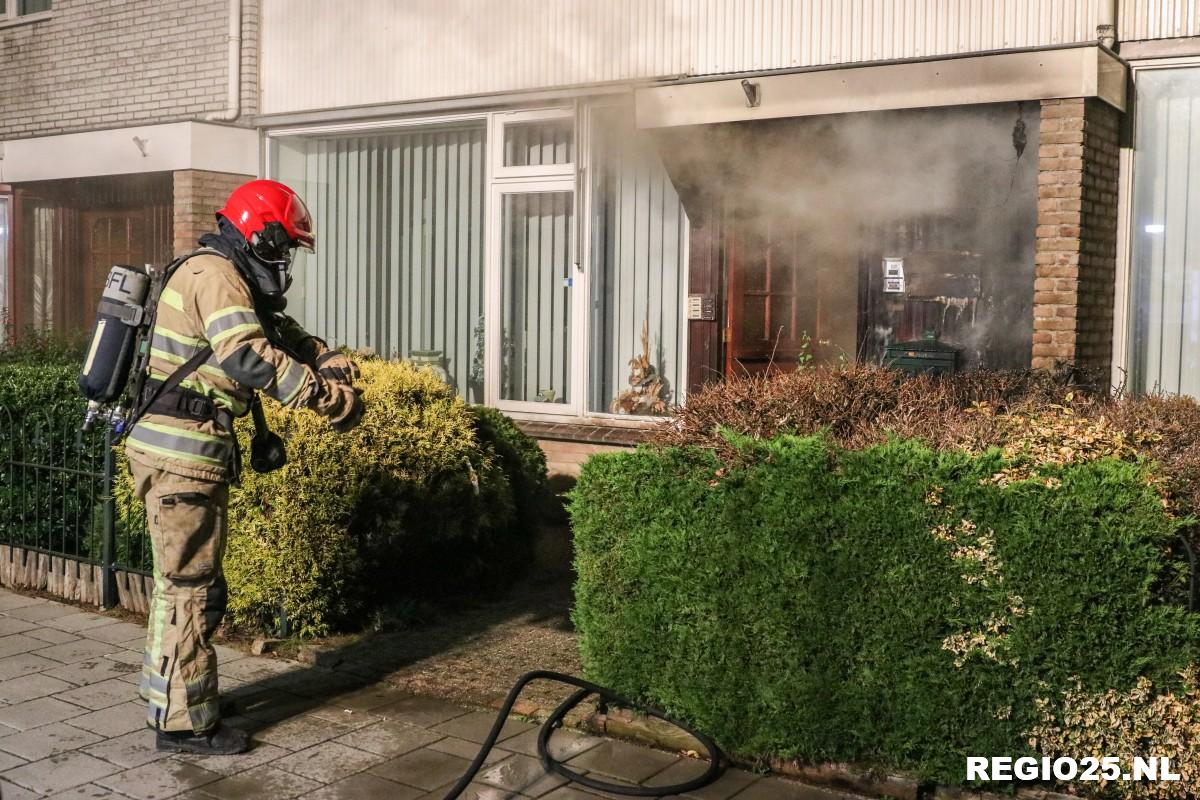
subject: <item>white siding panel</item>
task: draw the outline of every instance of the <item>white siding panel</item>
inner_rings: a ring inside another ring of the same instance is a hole
[[[1119,37],[1125,41],[1200,36],[1200,0],[1122,0],[1118,28]]]
[[[262,0],[262,111],[269,114],[533,90],[576,85],[885,60],[1093,41],[1099,0],[404,0],[357,0],[352,4],[312,0]],[[1121,33],[1123,39],[1198,34],[1198,0],[1132,0],[1125,5],[1123,25],[1140,34]]]

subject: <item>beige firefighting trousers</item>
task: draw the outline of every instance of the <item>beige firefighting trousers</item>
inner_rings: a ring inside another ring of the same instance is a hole
[[[167,731],[207,731],[219,722],[217,659],[210,639],[226,611],[227,591],[221,564],[227,533],[228,485],[224,482],[197,479],[164,471],[130,459],[137,496],[145,502],[149,534],[152,540],[154,585],[139,694],[149,703],[149,725]]]

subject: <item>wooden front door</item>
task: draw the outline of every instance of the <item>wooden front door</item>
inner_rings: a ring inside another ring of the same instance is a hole
[[[725,371],[728,376],[794,369],[805,349],[807,333],[804,323],[813,324],[804,301],[814,293],[805,293],[800,274],[799,251],[795,226],[768,223],[762,226],[731,226],[726,235],[727,314]]]
[[[145,212],[140,209],[133,211],[96,211],[83,213],[84,263],[80,283],[82,321],[84,325],[89,324],[111,267],[116,264],[142,266],[147,260],[145,229]]]

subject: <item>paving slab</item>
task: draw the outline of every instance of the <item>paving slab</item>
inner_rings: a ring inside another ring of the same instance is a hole
[[[53,697],[44,697],[14,705],[0,707],[0,724],[23,731],[76,717],[86,713],[86,709]]]
[[[480,771],[476,777],[477,782],[530,797],[539,797],[567,783],[566,779],[556,775],[547,775],[539,760],[515,753],[508,758]]]
[[[0,592],[0,612],[7,613],[14,609],[36,605],[48,604],[47,600],[4,590]]]
[[[434,726],[434,730],[452,736],[481,744],[487,737],[496,720],[496,712],[486,711],[475,711]],[[536,730],[536,726],[509,717],[502,728],[497,741],[501,742],[528,731]]]
[[[17,618],[0,615],[0,636],[7,636],[13,634],[25,632],[39,627],[38,623],[24,620]]]
[[[27,633],[15,633],[0,637],[0,658],[30,652],[47,646],[46,642],[28,635]]]
[[[82,686],[61,692],[57,696],[61,699],[94,711],[103,709],[128,702],[136,696],[136,691],[130,687],[130,683],[119,677]]]
[[[169,753],[159,752],[156,748],[156,732],[144,726],[140,729],[82,748],[84,752],[126,768],[133,768],[169,757]]]
[[[393,704],[412,697],[411,693],[405,692],[386,686],[371,686],[364,688],[340,694],[330,700],[329,704],[338,706],[353,711],[367,711]]]
[[[80,639],[76,641],[46,647],[44,643],[40,643],[42,648],[35,651],[36,655],[66,664],[72,664],[90,660],[94,660],[114,651],[116,646],[107,643],[84,639]]]
[[[81,633],[93,629],[114,624],[115,620],[111,617],[89,612],[77,612],[70,614],[48,618],[45,622],[46,626],[70,633]]]
[[[480,745],[476,743],[452,737],[445,737],[426,746],[430,749],[456,756],[465,759],[470,762],[474,760],[478,753]],[[497,747],[490,751],[485,759],[484,764],[486,766],[508,758],[510,753]]]
[[[78,749],[102,740],[100,736],[91,732],[79,729],[65,723],[54,723],[0,738],[0,750],[20,757],[26,761],[37,761],[60,753]]]
[[[727,770],[716,782],[700,789],[685,794],[686,797],[698,800],[728,800],[761,777],[742,770]],[[664,786],[680,784],[699,776],[707,770],[708,762],[690,758],[680,758],[678,761],[645,781],[644,786]]]
[[[0,773],[26,763],[26,759],[17,756],[6,752],[0,751]]]
[[[40,673],[35,673],[8,680],[3,682],[3,690],[0,694],[0,705],[12,705],[64,691],[74,688],[72,684]]]
[[[386,757],[395,757],[431,744],[443,738],[442,734],[415,726],[390,720],[386,720],[354,730],[336,739],[337,743]]]
[[[373,713],[389,718],[401,720],[410,724],[426,727],[431,727],[468,713],[468,710],[449,702],[433,698],[414,696],[389,705],[373,709]]]
[[[94,781],[100,785],[137,800],[162,800],[179,794],[185,791],[212,783],[222,777],[216,773],[188,763],[167,760],[161,763],[150,763]]]
[[[71,615],[78,612],[76,608],[69,605],[46,601],[32,603],[9,609],[4,610],[6,616],[29,621],[40,622],[49,619]]]
[[[127,800],[124,797],[104,787],[94,784],[87,784],[75,788],[56,793],[46,798],[46,800]]]
[[[44,796],[5,780],[0,776],[0,797],[4,800],[39,800]]]
[[[558,729],[552,734],[548,744],[548,752],[556,760],[567,761],[583,752],[604,742],[602,738],[564,729]],[[535,727],[516,736],[505,740],[497,745],[500,749],[523,754],[532,757],[537,757],[537,742],[540,728]]]
[[[271,800],[288,800],[308,793],[320,788],[320,784],[313,780],[264,764],[236,775],[224,778],[203,788],[203,792],[221,800],[246,800],[250,798],[271,798]]]
[[[110,618],[104,617],[106,624],[98,627],[91,627],[80,632],[81,636],[95,640],[123,646],[132,641],[137,641],[139,645],[144,644],[146,633],[144,628],[130,623],[120,622],[115,622]]]
[[[194,754],[180,754],[172,756],[173,760],[188,762],[225,776],[236,774],[261,765],[267,764],[290,754],[291,751],[270,744],[257,744],[247,753],[228,756],[213,756]]]
[[[524,800],[524,796],[484,784],[472,781],[463,791],[460,796],[460,800]],[[421,800],[442,800],[454,784],[450,783],[422,796]],[[597,795],[587,795],[588,800],[596,800]]]
[[[569,763],[572,769],[585,769],[590,772],[596,772],[638,783],[650,778],[673,764],[679,757],[672,754],[640,747],[623,742],[605,741],[575,757]]]
[[[323,784],[332,783],[363,771],[386,760],[384,756],[357,749],[335,742],[325,742],[307,749],[293,753],[274,762],[273,766],[317,781]]]
[[[119,767],[78,751],[69,751],[6,771],[0,777],[38,794],[50,794],[69,789],[92,782],[119,771]],[[3,797],[8,800],[7,794]]]
[[[60,665],[60,663],[28,653],[4,657],[0,657],[0,681],[5,681],[13,678],[46,670]]]
[[[72,726],[93,732],[105,738],[114,738],[135,731],[147,729],[148,710],[146,702],[138,700],[82,715],[69,720]]]
[[[352,776],[336,782],[303,796],[303,800],[413,800],[423,794],[422,790],[400,784],[372,774],[365,773]]]
[[[24,631],[26,635],[36,638],[49,644],[60,644],[79,640],[81,637],[75,634],[49,627],[39,627]],[[35,625],[41,623],[30,623],[28,624]]]
[[[58,664],[53,668],[45,671],[46,675],[80,686],[96,683],[132,674],[140,677],[141,667],[141,658],[139,654],[136,664],[120,663],[105,657],[81,661],[74,664],[64,665]]]
[[[849,800],[857,796],[832,790],[808,785],[775,777],[767,777],[755,782],[736,795],[738,800]]]
[[[458,779],[470,764],[469,760],[427,749],[420,749],[395,758],[373,767],[369,771],[373,774],[420,789],[430,791]]]
[[[103,658],[115,662],[140,668],[143,662],[143,650],[140,648],[136,650],[123,649],[115,652],[106,654]]]
[[[302,750],[325,741],[339,737],[350,732],[347,728],[322,719],[305,715],[278,722],[254,733],[253,738],[257,741],[275,745],[291,751]]]

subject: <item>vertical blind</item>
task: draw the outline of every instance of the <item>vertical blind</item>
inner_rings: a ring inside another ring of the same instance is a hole
[[[277,174],[300,191],[313,215],[317,233],[316,253],[297,263],[291,310],[306,327],[336,344],[371,349],[388,358],[407,358],[415,351],[437,351],[454,387],[476,403],[483,400],[483,253],[485,170],[485,129],[482,123],[419,129],[366,136],[294,137],[276,139]]]
[[[686,288],[689,224],[685,211],[648,135],[635,129],[630,109],[622,108],[595,109],[592,116],[593,182],[590,388],[589,411],[611,412],[614,399],[630,388],[630,359],[641,354],[643,325],[648,332],[650,362],[665,385],[661,397],[669,404],[681,403],[686,380],[684,351],[687,325],[681,308]]]
[[[573,191],[553,191],[504,194],[502,206],[502,295],[503,309],[501,398],[505,400],[568,403],[571,375],[571,288],[568,282],[572,268],[571,235]]]
[[[1137,105],[1138,111],[1131,241],[1131,271],[1135,307],[1131,359],[1134,389],[1187,394],[1200,397],[1200,68],[1145,70],[1137,78]]]

